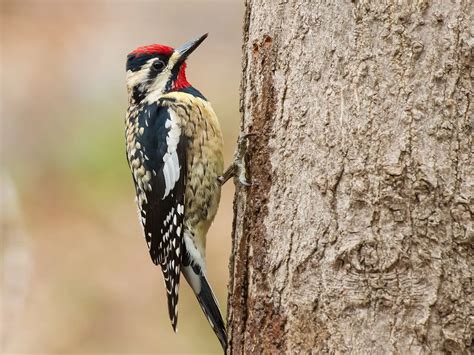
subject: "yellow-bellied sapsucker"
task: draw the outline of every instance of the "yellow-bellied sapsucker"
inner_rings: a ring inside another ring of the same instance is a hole
[[[205,253],[206,235],[218,209],[221,185],[229,176],[223,178],[223,142],[219,122],[210,104],[203,95],[189,84],[185,76],[186,59],[206,38],[207,34],[176,49],[161,45],[139,47],[128,55],[126,67],[129,104],[126,119],[126,152],[135,185],[140,217],[152,262],[161,266],[167,291],[169,316],[173,327],[176,332],[178,295],[181,271],[189,283],[223,348],[227,345],[225,326],[215,297],[206,278]]]

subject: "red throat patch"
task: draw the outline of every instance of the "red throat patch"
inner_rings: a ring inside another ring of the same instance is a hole
[[[183,63],[180,68],[180,70],[177,76],[177,79],[174,81],[172,90],[173,89],[175,91],[191,86],[189,82],[187,80],[185,72],[186,68],[186,63]]]
[[[133,54],[137,55],[144,54],[155,54],[153,53],[159,54],[170,55],[173,53],[174,49],[171,47],[163,45],[158,44],[155,44],[151,45],[143,46],[139,47],[130,53],[130,55]]]

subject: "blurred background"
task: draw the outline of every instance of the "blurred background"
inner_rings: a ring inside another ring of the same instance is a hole
[[[221,121],[225,142],[226,165],[231,161],[239,126],[238,102],[241,67],[241,35],[244,4],[237,0],[72,1],[32,0],[1,0],[1,53],[1,165],[0,176],[1,198],[1,353],[86,353],[220,353],[220,347],[187,284],[181,284],[178,334],[173,334],[168,317],[161,271],[151,263],[138,221],[131,177],[125,158],[124,137],[124,116],[127,104],[124,67],[127,53],[140,45],[159,43],[175,47],[207,31],[211,35],[188,60],[187,79],[212,102]],[[225,186],[219,212],[208,236],[209,277],[225,315],[231,235],[233,186],[231,182]]]

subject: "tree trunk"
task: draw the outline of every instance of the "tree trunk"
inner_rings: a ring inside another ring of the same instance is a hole
[[[247,0],[244,31],[241,109],[243,115],[242,132],[259,134],[250,138],[247,158],[252,187],[237,187],[228,307],[230,353],[277,353],[290,352],[378,354],[383,353],[467,353],[472,350],[473,290],[473,188],[474,184],[472,151],[473,107],[474,7],[471,1],[391,1],[389,5],[381,1]]]

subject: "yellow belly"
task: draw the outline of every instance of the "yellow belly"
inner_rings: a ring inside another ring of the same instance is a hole
[[[220,198],[220,191],[221,187],[217,177],[223,174],[223,143],[222,134],[218,120],[210,104],[206,101],[185,93],[171,93],[164,96],[174,99],[168,105],[173,108],[182,120],[181,125],[184,133],[188,139],[187,156],[187,175],[185,195],[185,216],[184,223],[186,228],[192,235],[196,246],[204,256],[205,238],[208,230],[217,212]]]
[[[223,172],[222,144],[216,138],[211,138],[197,148],[198,154],[196,154],[195,148],[189,148],[188,153],[188,170],[185,197],[186,213],[184,222],[187,227],[196,237],[205,236],[217,212],[220,196],[220,192],[221,186],[217,179]]]

